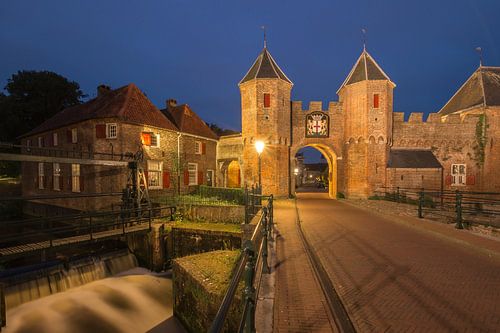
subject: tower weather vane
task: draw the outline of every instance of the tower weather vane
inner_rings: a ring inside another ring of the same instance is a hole
[[[366,30],[367,29],[363,28],[361,30],[363,37],[363,50],[366,50]]]
[[[262,31],[263,29],[264,44],[264,48],[268,47],[267,46],[266,32],[266,28],[263,24],[261,27]]]
[[[480,47],[476,47],[476,49],[475,49],[478,54],[479,54],[480,62],[480,67],[483,66],[483,59],[482,48]]]

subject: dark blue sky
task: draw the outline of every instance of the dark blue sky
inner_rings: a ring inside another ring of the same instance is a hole
[[[192,1],[188,0],[134,1],[127,0],[43,1],[4,0],[0,4],[0,82],[3,87],[12,73],[22,69],[52,70],[78,82],[86,94],[95,97],[95,87],[102,82],[117,87],[134,81],[158,107],[163,107],[165,99],[172,97],[183,103],[189,103],[206,122],[215,122],[224,127],[240,130],[240,102],[237,84],[263,47],[261,25],[267,25],[269,49],[281,67],[294,83],[293,99],[307,102],[311,100],[337,100],[336,91],[360,54],[362,46],[360,29],[366,27],[368,34],[368,50],[396,84],[394,111],[436,112],[478,66],[478,57],[473,49],[478,46],[483,47],[485,64],[500,66],[500,0],[494,0],[346,1]]]

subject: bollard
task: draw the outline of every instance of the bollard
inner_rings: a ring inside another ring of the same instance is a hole
[[[254,273],[255,265],[255,259],[254,255],[253,244],[249,241],[246,245],[245,250],[248,254],[249,257],[245,266],[245,299],[248,304],[248,310],[246,314],[245,323],[245,332],[250,333],[255,333],[255,289],[253,286]]]
[[[419,218],[423,218],[423,211],[424,195],[424,190],[422,189],[419,193],[419,199],[418,212],[418,216]]]
[[[262,272],[265,274],[269,274],[270,273],[270,269],[268,263],[268,215],[268,211],[267,207],[263,207],[263,217],[262,224],[263,222],[262,231],[261,230],[263,237],[262,254],[262,262],[263,268]]]
[[[463,229],[462,210],[462,196],[458,190],[456,192],[456,226],[454,226],[458,229]]]

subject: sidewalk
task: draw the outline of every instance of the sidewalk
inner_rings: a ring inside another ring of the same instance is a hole
[[[276,286],[274,310],[274,332],[332,332],[336,329],[328,310],[328,306],[320,286],[314,275],[311,265],[296,227],[296,214],[294,202],[290,200],[280,200],[275,202],[274,211],[276,230],[277,228],[276,238],[277,258],[275,266],[276,274]]]

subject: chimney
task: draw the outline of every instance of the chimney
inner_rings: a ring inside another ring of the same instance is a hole
[[[166,104],[167,109],[173,108],[177,106],[177,101],[174,99],[167,99]]]
[[[110,91],[111,91],[111,87],[103,84],[102,84],[97,87],[97,97],[100,97],[104,95]]]

